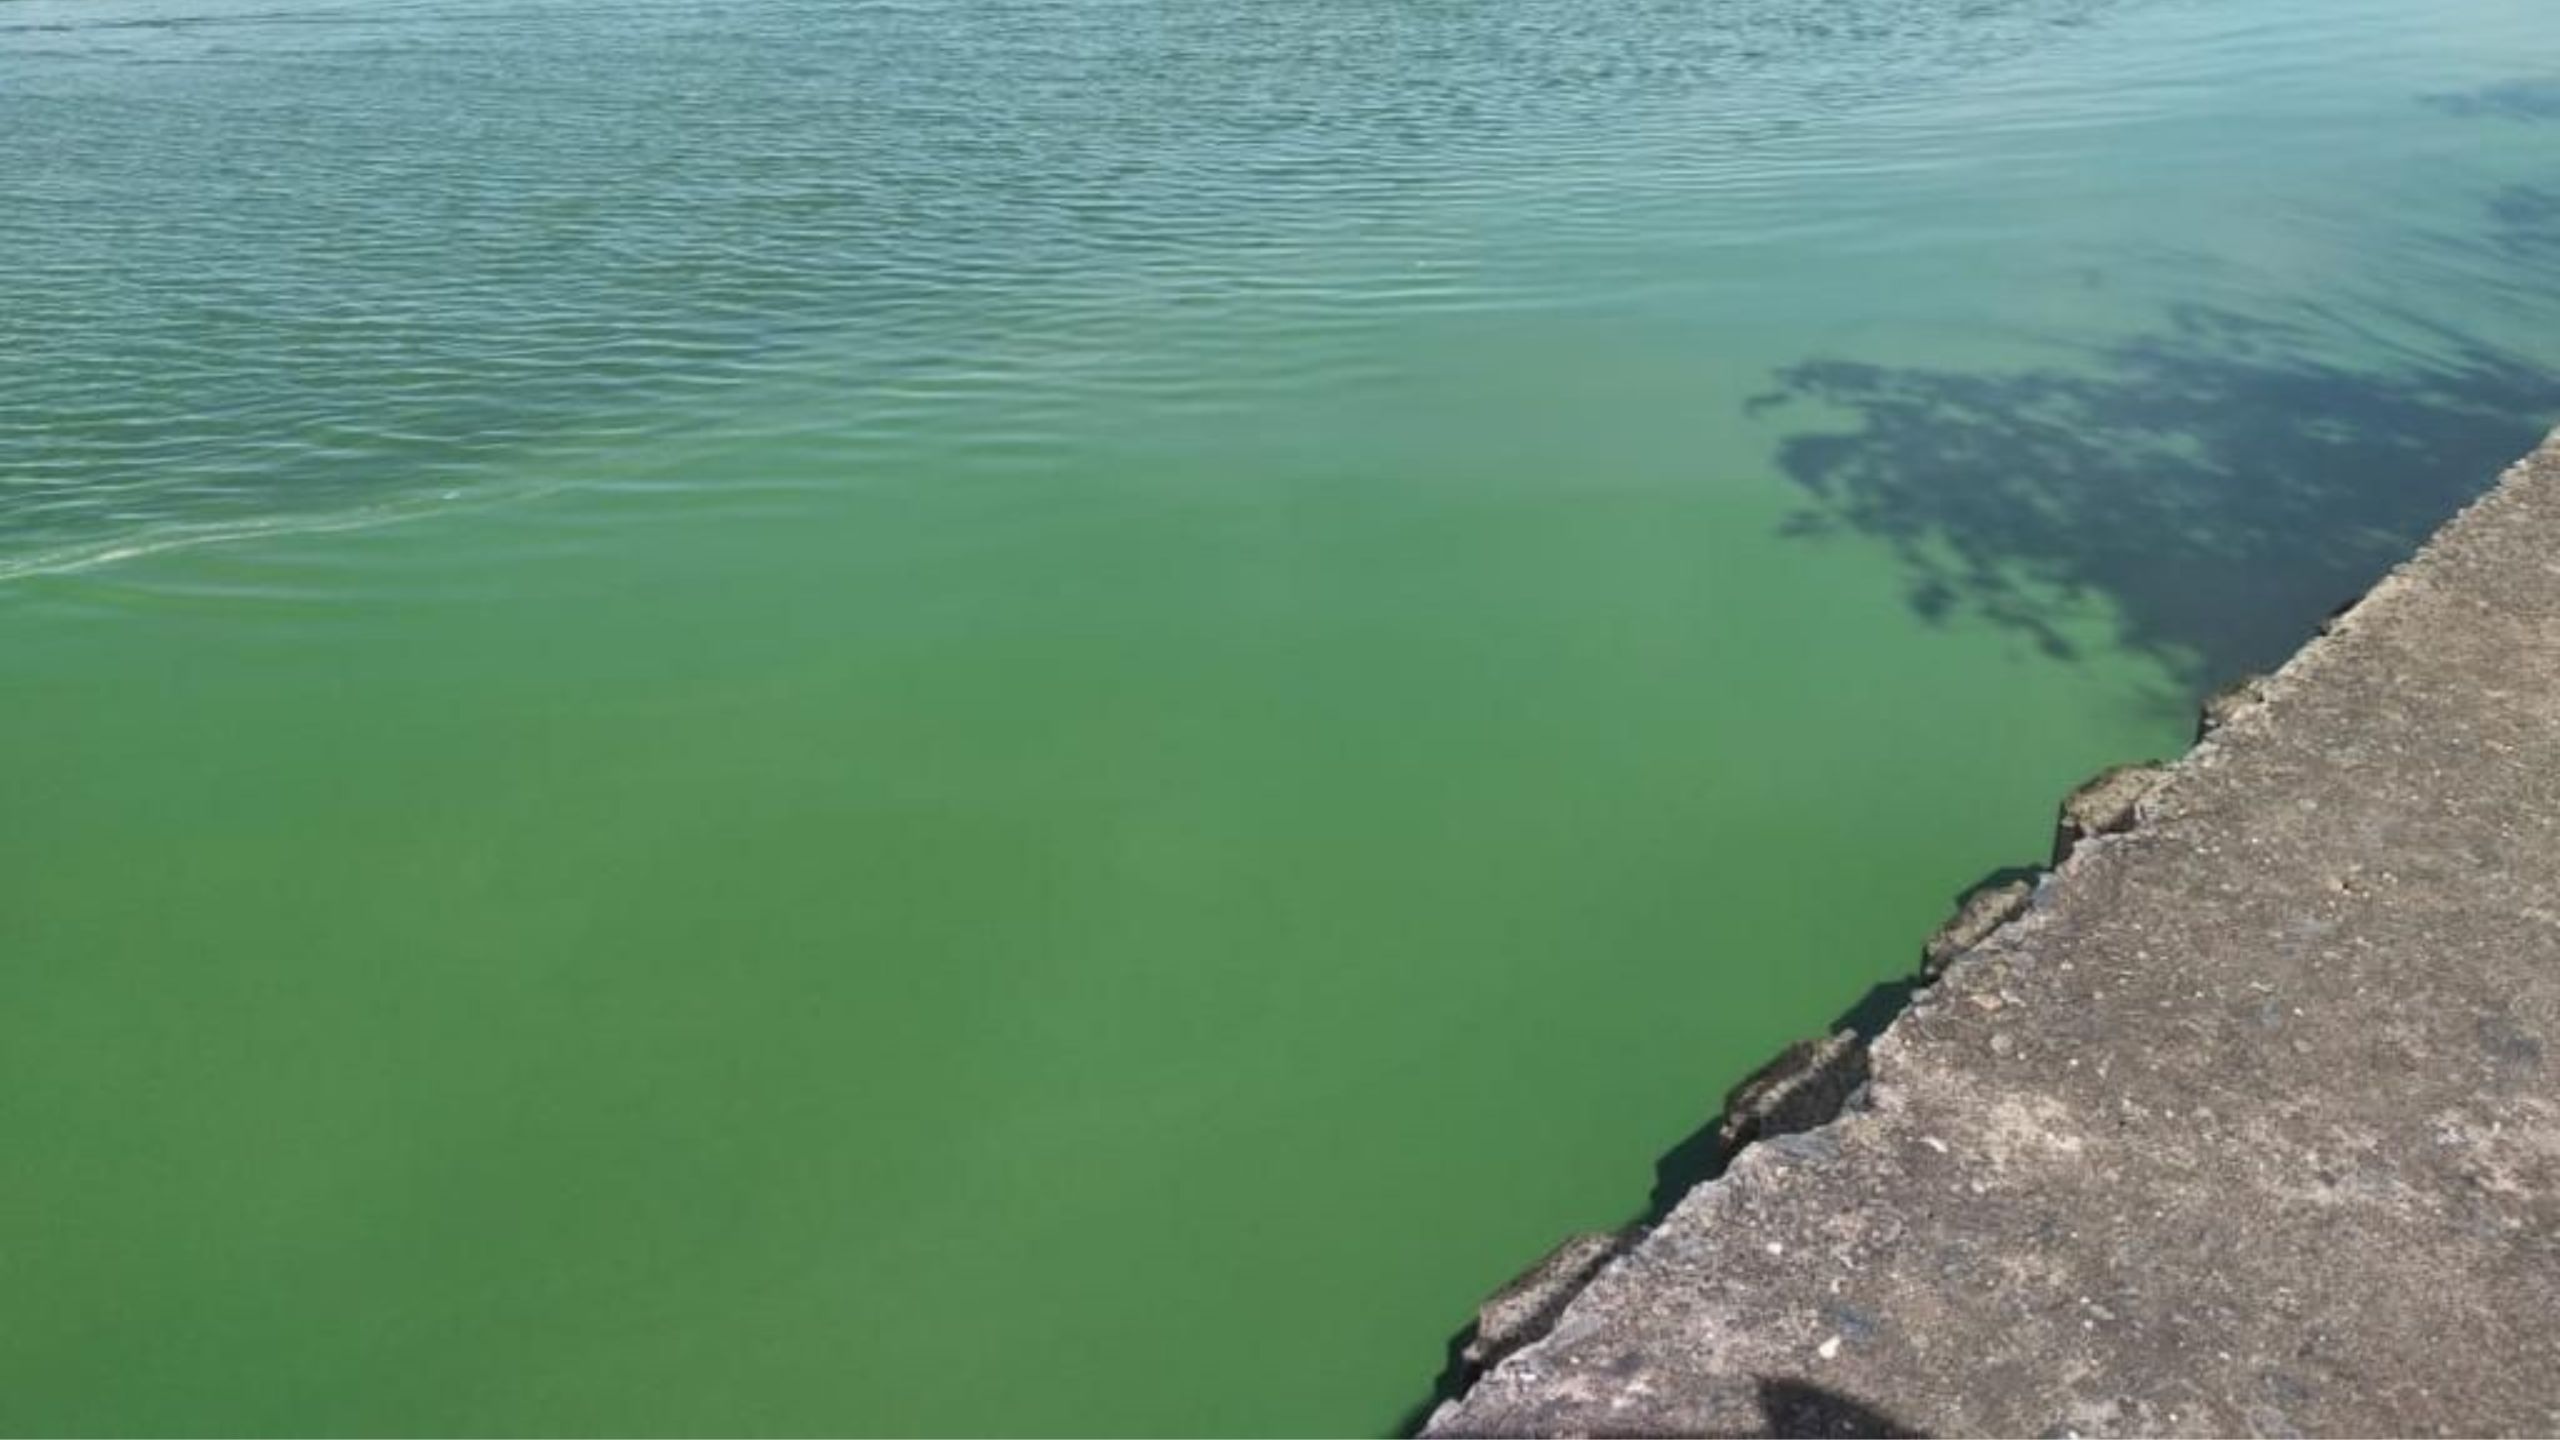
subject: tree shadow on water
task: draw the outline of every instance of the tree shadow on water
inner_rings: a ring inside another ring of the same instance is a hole
[[[2520,184],[2503,187],[2489,201],[2488,210],[2493,226],[2489,241],[2507,258],[2540,264],[2560,253],[2560,189]]]
[[[2361,592],[2537,439],[2560,399],[2554,374],[2486,344],[2410,317],[2395,317],[2394,342],[2354,347],[2388,357],[2378,366],[2337,361],[2336,324],[2258,319],[2207,306],[2177,308],[2164,328],[2067,357],[2073,363],[1980,372],[1815,359],[1780,372],[1778,390],[1750,402],[1754,414],[1810,402],[1829,414],[1780,442],[1779,463],[1810,500],[1787,527],[1797,535],[1855,532],[1888,542],[1908,571],[1909,604],[1931,621],[1974,615],[2031,637],[2048,655],[2077,659],[2074,643],[2052,620],[2056,603],[2100,595],[2113,604],[2122,644],[2166,662],[2195,693],[2282,660],[2332,611]]]
[[[2529,121],[2560,120],[2560,76],[2536,76],[2509,80],[2467,90],[2427,95],[2423,102],[2432,108],[2455,117]]]

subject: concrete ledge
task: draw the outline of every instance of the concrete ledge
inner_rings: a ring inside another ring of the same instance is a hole
[[[2273,677],[2221,700],[2206,739],[2119,814],[2088,806],[2069,858],[2006,925],[1975,924],[1931,957],[1946,973],[1872,1044],[1864,1090],[1834,1122],[1750,1145],[1565,1301],[1544,1299],[1554,1323],[1432,1416],[1425,1434],[2388,1434],[2560,1432],[2560,699],[2560,437],[2554,437]]]

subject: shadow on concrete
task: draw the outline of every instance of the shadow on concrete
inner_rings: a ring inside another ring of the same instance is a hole
[[[2075,658],[2074,644],[2050,622],[2055,597],[2105,596],[2117,608],[2121,643],[2166,661],[2193,693],[2282,660],[2337,606],[2363,591],[2536,439],[2560,397],[2552,374],[2444,328],[2405,316],[2391,369],[2332,363],[2335,325],[2266,321],[2207,306],[2185,306],[2159,331],[2068,355],[2069,364],[1983,372],[1817,359],[1781,371],[1777,389],[1750,402],[1755,414],[1800,404],[1849,422],[1787,435],[1779,461],[1810,501],[1788,524],[1800,536],[1853,532],[1887,541],[1907,568],[1909,605],[1929,620],[1976,615],[2018,632],[2057,658]],[[2560,223],[2560,205],[2542,208],[2539,194],[2506,201],[2528,221]]]
[[[1763,1420],[1759,1434],[1771,1437],[1872,1437],[1876,1440],[1927,1440],[1927,1433],[1888,1414],[1838,1392],[1795,1377],[1762,1377],[1755,1383]],[[1416,1435],[1437,1403],[1436,1399],[1407,1417],[1395,1434],[1402,1438]]]
[[[1925,1433],[1839,1393],[1793,1377],[1762,1377],[1757,1382],[1758,1398],[1763,1414],[1766,1435],[1777,1437],[1880,1437],[1884,1440],[1921,1440]]]

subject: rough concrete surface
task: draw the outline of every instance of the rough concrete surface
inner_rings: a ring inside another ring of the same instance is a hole
[[[1864,1043],[1853,1031],[1843,1030],[1823,1038],[1796,1042],[1734,1089],[1717,1132],[1720,1144],[1729,1150],[1754,1140],[1771,1138],[1815,1128],[1837,1116],[1850,1095],[1868,1082],[1868,1057]]]
[[[1556,1317],[1598,1270],[1623,1249],[1629,1237],[1623,1232],[1584,1232],[1571,1236],[1480,1307],[1472,1331],[1459,1355],[1464,1364],[1481,1369],[1548,1331]]]
[[[2170,768],[2154,764],[2124,764],[2107,769],[2069,792],[2058,809],[2052,859],[2058,867],[2082,841],[2130,829],[2137,823],[2140,805],[2168,776]]]
[[[1974,946],[1874,1043],[1868,1089],[1833,1124],[1753,1145],[1588,1283],[1552,1327],[1434,1415],[1425,1433],[2383,1434],[2560,1432],[2560,781],[2560,437],[2556,437],[2241,704],[2141,804],[2134,828],[2083,840],[2022,916]]]
[[[2035,885],[2023,879],[1978,888],[1960,903],[1956,914],[1941,926],[1923,946],[1922,973],[1931,979],[1941,974],[1948,965],[2025,911],[2032,899]]]

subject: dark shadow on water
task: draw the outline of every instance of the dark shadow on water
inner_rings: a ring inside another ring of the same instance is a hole
[[[2508,259],[2542,264],[2560,257],[2560,189],[2520,184],[2503,187],[2487,203],[2491,223],[2490,242]]]
[[[1647,1205],[1635,1224],[1647,1229],[1661,1222],[1691,1189],[1718,1178],[1733,1158],[1720,1139],[1725,1112],[1721,1110],[1657,1158]],[[1928,982],[1921,970],[1916,945],[1909,972],[1874,985],[1817,1033],[1825,1036],[1849,1029],[1864,1042],[1873,1042],[1911,1003]],[[1978,892],[2020,880],[2033,881],[2044,872],[2034,867],[2000,867],[1958,891],[1947,908],[1951,914]]]
[[[2425,320],[2395,316],[2390,339],[2355,348],[2391,358],[2382,366],[2341,361],[2338,322],[2270,320],[2188,305],[2156,331],[2066,356],[2067,363],[2002,370],[1939,369],[1820,358],[1785,369],[1753,413],[1805,407],[1810,427],[1780,441],[1779,463],[1810,499],[1788,528],[1800,536],[1858,533],[1889,542],[1907,569],[1909,605],[1930,621],[1976,616],[2023,634],[2056,658],[2077,658],[2073,642],[2050,619],[2056,599],[2102,595],[2117,607],[2121,643],[2165,660],[2193,693],[2283,660],[2340,602],[2355,597],[2538,438],[2560,397],[2551,372]],[[2560,225],[2560,208],[2535,195],[2507,195],[2513,245]]]
[[[2427,106],[2457,117],[2537,121],[2560,120],[2560,77],[2533,77],[2502,82],[2464,91],[2433,94],[2423,97]]]
[[[1735,1156],[1722,1140],[1724,1109],[1721,1105],[1712,1117],[1657,1158],[1645,1210],[1627,1227],[1636,1236],[1658,1225],[1693,1188],[1719,1178]],[[1867,1434],[1903,1436],[1919,1434],[1843,1400],[1846,1409],[1823,1409],[1818,1402],[1825,1392],[1793,1380],[1765,1380],[1761,1391],[1772,1434]],[[1817,1033],[1827,1036],[1847,1028],[1871,1043],[1928,984],[1915,953],[1910,973],[1875,985]],[[1473,1320],[1446,1339],[1442,1366],[1429,1396],[1403,1415],[1390,1433],[1398,1437],[1416,1436],[1440,1404],[1461,1397],[1477,1376],[1462,1353],[1477,1335]],[[1950,914],[1979,891],[2021,880],[2033,881],[2044,873],[2039,867],[2001,867],[1962,888],[1949,901]],[[1829,1419],[1875,1420],[1883,1429],[1782,1428],[1781,1413],[1797,1418],[1786,1424],[1819,1425]]]
[[[1653,1184],[1643,1212],[1630,1223],[1630,1232],[1641,1233],[1660,1223],[1691,1189],[1720,1177],[1734,1156],[1721,1138],[1725,1111],[1721,1105],[1707,1121],[1655,1159]],[[1440,1404],[1462,1396],[1478,1375],[1462,1353],[1475,1339],[1476,1327],[1472,1320],[1445,1341],[1443,1363],[1429,1395],[1400,1418],[1391,1433],[1399,1438],[1417,1435]],[[1923,984],[1915,965],[1912,975],[1876,985],[1819,1033],[1829,1035],[1847,1027],[1870,1041],[1904,1009]],[[2038,872],[2001,870],[1965,890],[1963,894],[1998,883],[2013,874],[2032,875]]]
[[[1906,566],[1910,607],[1931,621],[1974,616],[2017,632],[2058,658],[2077,659],[2072,639],[2051,621],[2056,598],[2104,597],[2118,615],[2118,643],[2161,659],[2197,697],[2235,677],[2272,668],[2541,437],[2560,405],[2560,376],[2512,354],[2414,315],[2384,315],[2364,305],[2360,325],[2314,313],[2279,321],[2201,305],[2178,308],[2153,332],[2068,354],[2052,365],[1980,371],[1817,359],[1788,368],[1752,411],[1804,413],[1807,427],[1780,440],[1779,462],[1808,498],[1788,529],[1805,537],[1850,533],[1884,540]],[[1917,1435],[1890,1415],[1794,1379],[1759,1381],[1768,1433],[1786,1435]],[[1649,1228],[1730,1164],[1719,1113],[1661,1155],[1638,1228]],[[2515,255],[2560,238],[2560,193],[2511,188],[2490,202],[2488,243]],[[1822,1031],[1878,1035],[1922,987],[1915,955],[1911,973],[1873,987]],[[1461,1356],[1474,1327],[1450,1337],[1439,1383],[1395,1431],[1410,1436],[1475,1378]],[[1966,889],[1971,892],[2037,872],[2002,870]]]
[[[1476,1378],[1476,1370],[1465,1361],[1462,1351],[1475,1339],[1476,1327],[1473,1320],[1450,1336],[1445,1343],[1443,1363],[1429,1395],[1400,1417],[1389,1434],[1399,1440],[1408,1440],[1419,1435],[1433,1413],[1443,1404],[1462,1396]]]
[[[1721,1137],[1726,1110],[1721,1106],[1711,1118],[1660,1155],[1654,1163],[1654,1181],[1644,1210],[1634,1223],[1646,1230],[1660,1223],[1695,1188],[1719,1178],[1734,1158]],[[1923,983],[1915,970],[1913,974],[1874,985],[1852,1005],[1816,1033],[1827,1036],[1844,1029],[1854,1030],[1863,1040],[1871,1040],[1907,1006]]]
[[[2055,364],[1980,371],[1817,358],[1783,370],[1752,412],[1802,414],[1806,427],[1780,440],[1781,467],[1808,495],[1791,534],[1862,534],[1889,543],[1906,567],[1911,608],[1931,621],[1971,615],[2013,630],[2059,658],[2077,658],[2072,641],[2051,619],[2055,598],[2104,597],[2119,616],[2118,642],[2166,662],[2190,693],[2158,699],[2189,715],[2194,701],[2224,681],[2272,668],[2528,448],[2560,413],[2560,375],[2439,323],[2365,304],[2353,320],[2304,308],[2284,320],[2191,304],[2147,334],[2061,355]],[[1757,1388],[1767,1434],[1913,1436],[1923,1433],[1866,1404],[1793,1377],[1761,1377]],[[2488,199],[2479,252],[2513,261],[2560,257],[2560,191],[2514,185]],[[1658,1158],[1639,1233],[1729,1166],[1720,1111]],[[2524,82],[2428,102],[2456,113],[2527,119],[2560,117],[2560,83]],[[1916,953],[1906,976],[1874,986],[1819,1033],[1880,1034],[1924,986]],[[1434,1389],[1391,1432],[1409,1437],[1476,1378],[1461,1354],[1476,1334],[1472,1322],[1449,1338]],[[1993,872],[1954,897],[1951,911],[1978,890],[2042,873],[2023,867]]]
[[[1720,1138],[1721,1113],[1661,1154],[1654,1163],[1654,1180],[1644,1211],[1636,1223],[1648,1228],[1661,1222],[1689,1191],[1720,1176],[1731,1158]]]
[[[2034,883],[2046,873],[2042,866],[2023,865],[1998,867],[1988,872],[1978,880],[1958,891],[1951,904],[1951,909],[1960,909],[1980,893],[2000,887],[2021,882]]]

